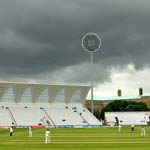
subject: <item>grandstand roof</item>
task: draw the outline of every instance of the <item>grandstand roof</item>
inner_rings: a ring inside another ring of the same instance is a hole
[[[6,83],[2,82],[4,83],[0,83],[0,102],[13,102],[17,103],[22,102],[27,102],[38,103],[36,102],[45,103],[84,103],[85,100],[87,95],[90,88],[90,86],[86,86],[70,85],[51,85],[45,84],[19,83]]]

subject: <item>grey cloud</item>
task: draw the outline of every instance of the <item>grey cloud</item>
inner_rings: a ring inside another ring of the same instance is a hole
[[[105,0],[102,1],[96,0],[91,1],[87,0],[58,0],[54,1],[46,0],[2,0],[0,3],[0,69],[2,78],[15,77],[28,79],[36,77],[38,79],[38,74],[48,74],[52,77],[54,72],[61,72],[62,78],[71,82],[88,82],[90,79],[88,65],[89,55],[81,49],[81,39],[84,34],[88,32],[96,32],[102,37],[102,48],[94,55],[94,61],[97,65],[95,66],[96,72],[94,78],[97,81],[103,82],[109,79],[109,68],[117,66],[124,66],[133,61],[136,69],[140,69],[144,66],[149,64],[149,59],[150,53],[149,49],[150,45],[150,33],[149,29],[150,23],[149,19],[150,9],[150,2],[146,0],[142,1],[138,0],[129,1],[111,0],[113,1]],[[69,72],[66,72],[66,68],[70,68]],[[83,66],[83,72],[81,67],[81,66]]]

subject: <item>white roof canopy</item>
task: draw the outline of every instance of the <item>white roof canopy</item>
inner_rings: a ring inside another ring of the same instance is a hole
[[[37,102],[43,103],[41,102],[48,103],[57,103],[61,102],[66,103],[80,103],[84,104],[85,100],[90,88],[90,86],[85,86],[67,85],[57,85],[39,84],[35,84],[17,83],[0,83],[0,102],[13,102],[17,103],[24,102],[39,103]]]

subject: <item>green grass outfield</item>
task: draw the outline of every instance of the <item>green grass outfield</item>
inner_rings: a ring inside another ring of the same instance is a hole
[[[131,132],[130,127],[122,127],[122,129],[121,133],[118,133],[118,128],[108,128],[104,127],[100,128],[80,128],[82,129],[76,128],[73,129],[69,128],[55,128],[51,129],[51,142],[50,144],[46,144],[44,143],[45,137],[44,138],[45,129],[33,129],[33,137],[28,137],[28,129],[14,129],[14,133],[13,137],[9,137],[9,131],[8,129],[2,130],[1,128],[0,133],[0,150],[150,150],[150,127],[146,126],[148,127],[145,127],[147,133],[146,137],[141,137],[140,134],[140,127],[135,127],[135,132]]]

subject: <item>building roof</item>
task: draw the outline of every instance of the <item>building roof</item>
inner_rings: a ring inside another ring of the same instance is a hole
[[[94,96],[93,99],[95,101],[107,101],[120,100],[134,100],[141,99],[141,97],[149,97],[150,95],[150,94],[145,94],[141,96],[137,95],[133,96],[129,95],[131,96],[105,96],[107,97]],[[86,100],[91,100],[91,97],[89,96],[87,96]]]

